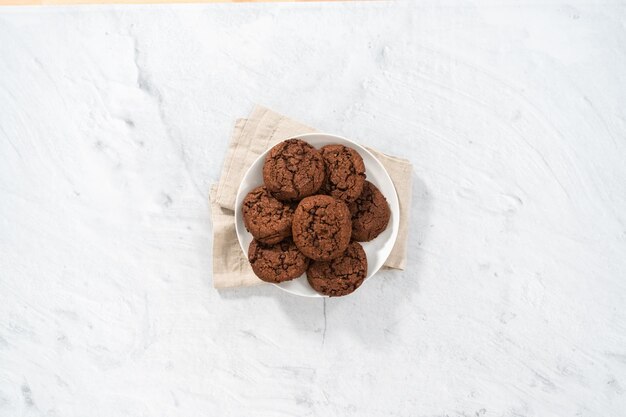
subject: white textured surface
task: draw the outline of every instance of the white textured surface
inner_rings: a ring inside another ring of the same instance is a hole
[[[353,416],[619,416],[626,408],[626,9],[614,2],[596,6],[557,5],[521,7],[434,7],[370,2],[361,4],[237,5],[162,7],[5,8],[0,10],[0,416],[269,416],[286,415]],[[381,273],[352,297],[327,301],[297,298],[269,286],[217,293],[211,286],[210,224],[206,198],[210,183],[216,181],[234,117],[245,115],[257,101],[309,124],[412,159],[415,165],[409,266],[404,273]]]

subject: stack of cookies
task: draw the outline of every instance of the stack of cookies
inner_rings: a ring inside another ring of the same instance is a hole
[[[327,145],[318,150],[303,140],[289,139],[278,144],[269,151],[263,167],[264,184],[248,193],[243,202],[243,216],[246,229],[255,237],[248,249],[248,259],[255,274],[264,281],[278,283],[297,278],[306,272],[308,281],[312,288],[322,294],[330,296],[341,296],[349,294],[359,287],[367,275],[367,257],[359,242],[371,241],[386,229],[390,216],[389,206],[385,198],[375,185],[366,180],[365,167],[362,158],[356,150],[340,144]]]

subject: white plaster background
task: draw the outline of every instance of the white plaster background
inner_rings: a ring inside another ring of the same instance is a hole
[[[0,416],[446,416],[450,417],[617,416],[626,414],[626,12],[624,3],[519,5],[435,4],[365,2],[358,4],[139,6],[0,9]],[[246,115],[257,101],[327,132],[337,133],[414,161],[414,184],[408,270],[380,273],[351,297],[326,301],[297,298],[270,286],[218,292],[211,287],[211,227],[207,202],[208,186],[217,180],[234,118]]]

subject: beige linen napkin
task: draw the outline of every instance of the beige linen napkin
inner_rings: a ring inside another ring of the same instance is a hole
[[[248,119],[237,119],[219,182],[211,187],[210,196],[213,230],[213,287],[224,288],[254,285],[264,283],[254,275],[240,246],[236,235],[234,210],[237,191],[245,173],[259,155],[271,146],[280,141],[299,134],[316,132],[314,129],[261,106],[256,106]],[[394,184],[398,195],[400,208],[400,220],[398,236],[392,251],[384,265],[389,268],[404,269],[406,262],[406,248],[411,196],[411,180],[412,166],[408,160],[389,156],[375,150],[368,148],[387,170]]]

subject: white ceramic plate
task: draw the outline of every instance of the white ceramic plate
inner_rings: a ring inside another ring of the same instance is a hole
[[[316,133],[300,135],[295,137],[305,141],[317,148],[330,144],[341,144],[357,150],[363,159],[366,170],[367,179],[378,187],[389,203],[391,216],[388,227],[376,238],[369,242],[361,243],[366,253],[368,262],[368,272],[366,280],[375,274],[382,266],[389,255],[396,240],[399,226],[399,204],[395,188],[387,172],[381,163],[368,151],[363,147],[345,138],[329,134]],[[262,169],[268,150],[258,157],[246,173],[238,190],[235,209],[236,227],[237,236],[241,247],[246,257],[249,245],[253,238],[244,226],[242,210],[242,202],[249,191],[263,184]],[[311,288],[306,279],[306,273],[302,277],[275,285],[288,292],[297,295],[311,297],[324,297]]]

